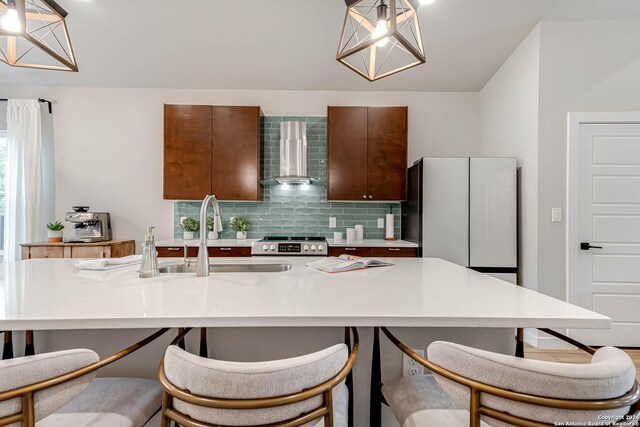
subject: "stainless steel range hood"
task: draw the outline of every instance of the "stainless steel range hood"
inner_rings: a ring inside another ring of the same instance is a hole
[[[310,184],[319,181],[308,176],[307,169],[307,152],[306,123],[299,121],[287,121],[281,123],[280,135],[280,171],[278,176],[268,178],[263,181],[263,185],[288,184]]]

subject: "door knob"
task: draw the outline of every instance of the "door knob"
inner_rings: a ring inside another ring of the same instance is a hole
[[[580,245],[580,249],[585,251],[591,249],[601,249],[604,247],[600,246],[594,246],[587,242],[581,242]]]
[[[366,199],[368,197],[365,195],[363,195],[363,199]]]
[[[371,195],[369,195],[369,199],[372,199],[373,196]]]

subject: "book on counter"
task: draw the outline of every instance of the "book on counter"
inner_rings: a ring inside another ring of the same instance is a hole
[[[306,266],[310,268],[329,273],[335,273],[359,270],[375,267],[391,266],[395,264],[374,259],[344,254],[338,257],[330,257],[320,260],[307,263]]]

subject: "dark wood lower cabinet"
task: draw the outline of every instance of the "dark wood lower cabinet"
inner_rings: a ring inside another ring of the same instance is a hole
[[[210,257],[251,257],[251,247],[209,247],[208,252]],[[157,249],[158,257],[184,257],[184,247],[158,247]],[[188,247],[188,257],[195,258],[198,254],[198,247]]]
[[[417,248],[397,248],[375,247],[332,247],[328,248],[328,256],[339,256],[345,254],[366,257],[417,257]],[[251,257],[251,247],[208,247],[209,257]],[[157,247],[158,257],[183,257],[184,250],[183,247]],[[188,256],[192,258],[196,258],[198,253],[198,247],[188,247]]]
[[[397,248],[375,247],[330,247],[328,251],[329,256],[339,256],[345,254],[366,257],[417,257],[417,248]]]

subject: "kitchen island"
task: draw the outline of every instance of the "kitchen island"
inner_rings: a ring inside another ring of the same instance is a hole
[[[342,326],[437,327],[487,327],[610,328],[610,319],[602,315],[436,258],[401,258],[387,259],[395,265],[331,275],[307,268],[304,264],[317,258],[303,257],[213,259],[211,263],[279,263],[292,265],[290,271],[274,273],[213,273],[207,278],[198,278],[192,273],[165,274],[152,279],[139,279],[136,266],[107,271],[79,271],[73,261],[45,259],[5,263],[0,276],[0,330],[9,330],[192,327],[338,327]],[[162,260],[161,265],[181,263],[181,259]]]
[[[138,279],[137,266],[109,271],[79,271],[72,260],[57,259],[20,261],[6,264],[0,271],[0,330],[35,330],[36,352],[82,347],[91,348],[104,356],[125,347],[161,327],[208,327],[209,356],[222,360],[251,361],[280,359],[319,350],[343,340],[344,325],[359,326],[361,341],[360,355],[353,371],[355,427],[369,426],[369,405],[373,333],[373,326],[388,326],[412,348],[425,349],[431,341],[444,339],[488,350],[514,354],[514,327],[584,328],[610,328],[610,320],[604,316],[439,259],[419,258],[390,258],[391,266],[330,275],[306,268],[304,264],[318,258],[306,257],[212,258],[211,264],[283,263],[292,265],[290,271],[275,273],[212,273],[208,278],[196,278],[194,273],[168,274],[152,279]],[[101,375],[156,377],[160,357],[172,336],[168,334],[124,363],[103,369]],[[382,381],[399,378],[402,364],[402,354],[384,339],[381,346]],[[387,407],[382,409],[382,426],[397,426]],[[190,351],[197,353],[196,333],[186,342]],[[160,265],[183,263],[181,259],[161,259]]]

